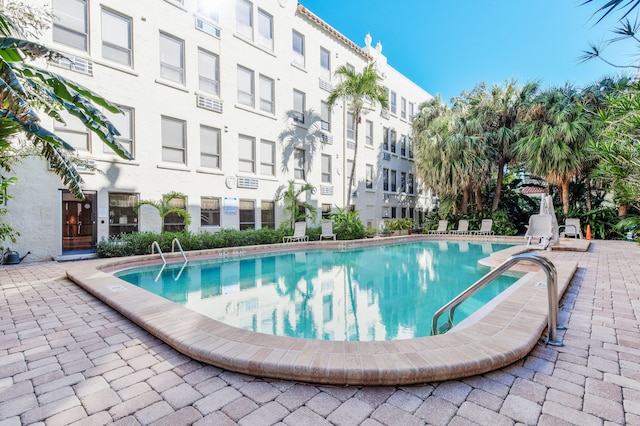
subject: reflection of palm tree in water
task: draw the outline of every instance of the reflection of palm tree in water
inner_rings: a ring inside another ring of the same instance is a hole
[[[308,273],[309,268],[313,269],[313,262],[300,262],[296,263],[296,254],[292,254],[287,261],[289,268],[282,268],[290,270],[290,274],[282,274],[276,285],[276,292],[281,296],[287,296],[291,302],[295,303],[296,307],[297,320],[295,327],[291,322],[288,315],[284,315],[284,324],[285,334],[291,336],[307,338],[317,338],[317,328],[313,320],[313,311],[312,306],[308,303],[317,293],[312,281],[314,274]],[[296,272],[297,264],[303,265],[305,269],[300,277]],[[301,299],[299,310],[297,301]],[[304,253],[298,253],[298,255],[304,255]]]

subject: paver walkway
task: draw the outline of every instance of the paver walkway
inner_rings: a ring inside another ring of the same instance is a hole
[[[461,380],[402,387],[342,387],[320,386],[240,375],[196,362],[177,352],[97,300],[64,277],[66,264],[56,262],[0,266],[0,426],[28,424],[63,425],[75,424],[242,425],[455,425],[570,424],[583,425],[640,424],[640,246],[626,242],[595,241],[587,253],[567,252],[550,254],[579,262],[580,267],[561,303],[560,319],[569,329],[559,334],[566,346],[549,347],[539,344],[527,358],[498,371]]]

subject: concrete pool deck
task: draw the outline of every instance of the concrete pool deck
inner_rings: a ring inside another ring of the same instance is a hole
[[[0,424],[97,424],[116,422],[123,424],[288,424],[492,424],[640,424],[640,302],[640,249],[634,243],[595,240],[588,252],[548,252],[553,260],[577,262],[579,268],[562,299],[560,317],[569,329],[559,332],[565,346],[553,347],[536,343],[530,353],[520,360],[492,372],[451,381],[429,382],[411,386],[340,387],[302,384],[284,380],[272,380],[232,372],[202,364],[173,350],[65,278],[66,269],[104,261],[28,264],[0,266]]]

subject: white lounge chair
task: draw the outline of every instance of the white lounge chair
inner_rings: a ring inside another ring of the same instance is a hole
[[[554,233],[553,226],[553,219],[551,215],[543,214],[537,214],[530,217],[527,231],[525,237],[527,240],[527,247],[533,243],[531,242],[539,243],[542,248],[546,249],[550,243]]]
[[[469,233],[469,229],[468,231],[469,225],[468,220],[461,219],[458,223],[458,228],[449,232],[452,234],[464,235]]]
[[[333,231],[333,222],[331,221],[323,221],[321,224],[321,229],[320,240],[322,240],[325,238],[336,240],[336,235]]]
[[[287,236],[283,237],[283,243],[297,242],[301,242],[308,241],[308,237],[306,234],[306,222],[296,222],[294,226],[294,234],[291,236]]]
[[[492,235],[495,233],[492,229],[492,219],[483,219],[481,223],[481,226],[479,230],[470,231],[469,233],[471,234],[478,235]]]
[[[561,238],[569,237],[582,239],[583,235],[581,229],[580,219],[576,218],[567,218],[564,225],[559,226],[559,229],[565,229],[559,233]]]
[[[427,232],[430,234],[445,234],[447,233],[448,221],[446,220],[440,220],[438,223],[438,228],[435,230],[431,230]]]

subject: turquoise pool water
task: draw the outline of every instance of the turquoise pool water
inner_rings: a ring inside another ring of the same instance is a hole
[[[430,336],[432,315],[442,306],[486,273],[489,269],[477,265],[477,261],[495,251],[510,247],[504,244],[476,244],[464,242],[423,241],[402,244],[384,245],[341,251],[317,250],[289,252],[189,262],[183,270],[181,263],[168,265],[158,277],[160,266],[148,266],[125,270],[115,274],[119,278],[215,319],[239,328],[275,335],[328,340],[359,341],[381,341]],[[503,276],[456,309],[455,323],[460,322],[513,283],[518,278]]]

